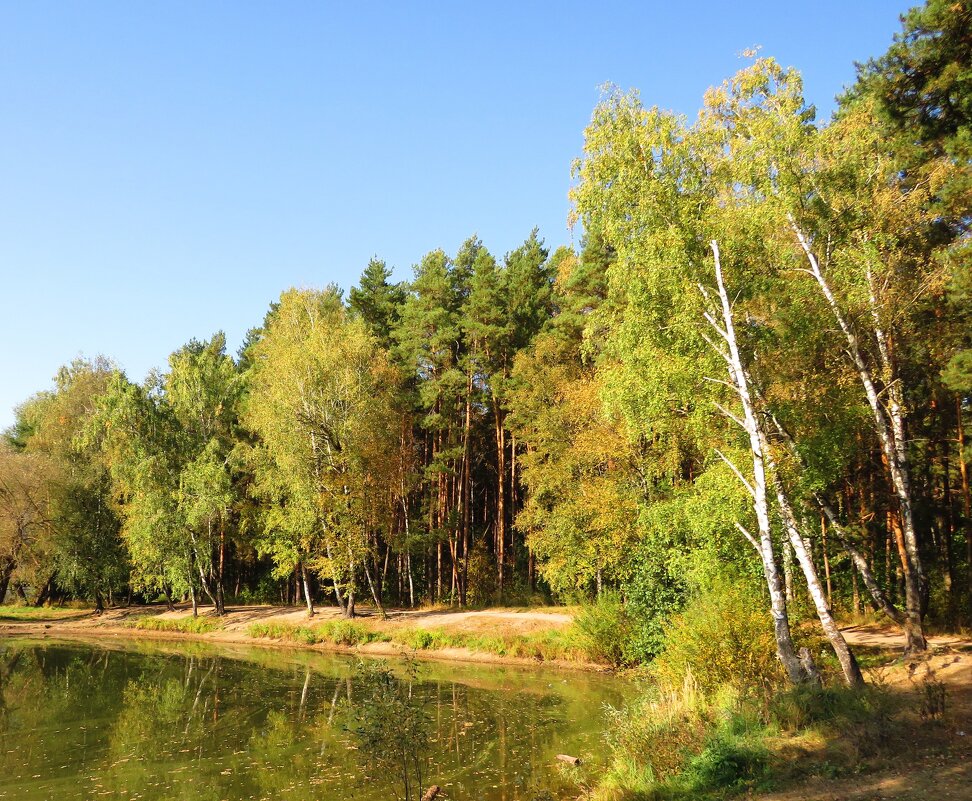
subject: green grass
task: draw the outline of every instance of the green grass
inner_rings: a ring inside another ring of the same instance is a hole
[[[459,648],[506,657],[528,658],[543,661],[560,660],[583,661],[587,656],[576,642],[576,638],[570,630],[554,630],[525,634],[504,634],[498,635],[447,631],[442,629],[413,627],[389,631],[380,631],[354,621],[338,620],[309,625],[298,625],[283,623],[254,623],[246,631],[250,637],[276,639],[309,645],[325,643],[348,646],[358,646],[373,642],[390,642],[417,651],[432,651],[450,648]]]
[[[208,633],[223,628],[221,621],[208,617],[190,617],[178,619],[162,619],[154,617],[143,618],[132,622],[130,626],[137,629],[155,631],[200,634]]]
[[[748,791],[759,792],[805,780],[809,775],[850,775],[867,765],[899,753],[914,734],[914,723],[901,717],[902,701],[883,687],[872,685],[858,691],[841,687],[799,687],[778,691],[768,698],[747,697],[729,686],[718,700],[697,694],[690,680],[680,692],[666,694],[655,688],[623,710],[613,710],[609,736],[612,759],[593,797],[597,799],[650,799],[654,801],[694,801],[723,798]],[[941,717],[946,702],[941,691],[933,686],[926,695],[936,697],[935,709],[923,717],[933,722]]]
[[[389,637],[362,624],[347,620],[328,621],[314,625],[298,625],[283,623],[255,623],[248,627],[247,633],[250,637],[277,639],[310,645],[324,643],[348,646],[356,646],[374,642],[389,641]]]
[[[22,620],[59,619],[81,616],[91,610],[74,608],[19,606],[0,606],[0,620]]]

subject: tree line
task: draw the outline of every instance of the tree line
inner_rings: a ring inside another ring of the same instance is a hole
[[[346,298],[338,288],[284,291],[234,358],[221,334],[173,352],[166,369],[136,384],[106,360],[78,361],[60,371],[54,387],[21,405],[0,456],[0,599],[12,592],[38,603],[56,594],[92,597],[99,606],[125,598],[205,599],[222,613],[227,596],[313,604],[331,600],[351,617],[360,598],[377,607],[433,602],[460,605],[621,595],[642,656],[656,652],[664,622],[693,590],[723,575],[760,583],[782,663],[792,681],[814,680],[815,666],[795,644],[792,616],[816,618],[851,685],[861,673],[834,619],[871,607],[905,632],[909,651],[924,650],[926,622],[972,623],[972,524],[965,425],[972,395],[972,271],[970,265],[972,7],[932,0],[903,17],[903,29],[887,53],[863,65],[831,121],[816,121],[797,72],[763,57],[708,92],[696,120],[644,105],[637,93],[609,90],[595,109],[575,171],[572,219],[583,229],[583,245],[549,252],[537,231],[500,259],[473,236],[453,256],[436,249],[421,259],[410,282],[395,282],[386,263],[373,259]]]

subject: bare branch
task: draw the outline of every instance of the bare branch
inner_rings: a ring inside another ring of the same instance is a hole
[[[707,335],[700,332],[702,337],[719,356],[731,366],[731,360],[729,354],[725,352],[722,348]]]
[[[717,402],[714,402],[714,406],[725,416],[747,431],[745,422],[737,416],[729,411]]]
[[[756,492],[752,485],[730,459],[723,454],[719,449],[715,449],[715,452],[732,471],[754,499],[756,499]]]
[[[739,523],[735,522],[736,527],[744,536],[756,550],[760,555],[762,552],[759,543],[747,529]]]

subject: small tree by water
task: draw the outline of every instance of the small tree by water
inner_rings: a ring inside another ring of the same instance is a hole
[[[410,659],[398,676],[385,662],[360,662],[356,668],[356,683],[364,689],[352,712],[352,722],[349,729],[356,737],[362,750],[366,751],[380,767],[387,769],[402,793],[399,797],[404,801],[418,801],[422,796],[424,781],[428,778],[430,726],[426,709],[426,702],[421,693],[413,692],[418,676],[418,668]]]

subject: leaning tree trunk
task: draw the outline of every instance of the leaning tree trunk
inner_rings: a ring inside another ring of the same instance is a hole
[[[172,590],[168,584],[163,584],[162,588],[164,596],[166,601],[166,605],[167,611],[171,612],[175,610],[175,606],[173,602],[172,595]]]
[[[39,607],[44,605],[49,598],[53,587],[53,573],[45,582],[38,593],[32,605]]]
[[[749,389],[749,384],[738,346],[730,303],[723,279],[718,243],[712,240],[711,247],[714,258],[722,321],[722,326],[711,313],[705,312],[705,318],[725,342],[728,351],[714,342],[709,342],[727,364],[731,385],[735,389],[743,409],[743,418],[738,417],[723,409],[724,413],[744,429],[748,437],[753,467],[753,482],[749,482],[732,462],[720,452],[720,456],[746,488],[751,498],[758,523],[758,538],[754,537],[737,522],[738,527],[759,553],[770,597],[777,654],[792,684],[804,683],[815,679],[815,669],[807,662],[801,661],[793,642],[789,623],[784,586],[776,562],[772,539],[766,488],[765,459],[759,431],[760,422],[757,418]]]
[[[862,383],[872,415],[873,429],[877,435],[897,500],[901,521],[903,545],[901,557],[905,583],[906,609],[905,614],[906,652],[910,653],[928,650],[922,623],[922,596],[924,579],[917,541],[910,484],[910,464],[905,437],[904,413],[900,386],[894,378],[891,360],[886,338],[878,318],[873,291],[870,296],[872,314],[875,320],[875,333],[886,381],[884,388],[888,396],[888,408],[883,407],[871,370],[864,359],[858,338],[833,293],[807,238],[795,223],[791,225],[810,266],[809,272],[817,283],[845,339],[846,351]]]
[[[9,586],[11,577],[16,564],[12,557],[6,556],[0,563],[0,605],[4,602]]]
[[[375,584],[372,579],[371,572],[369,568],[367,557],[364,561],[364,570],[371,594],[380,618],[384,620],[387,616],[378,591],[377,592]]]
[[[893,622],[902,628],[905,623],[905,617],[889,600],[878,584],[871,568],[866,559],[851,543],[848,536],[839,522],[833,509],[822,497],[815,493],[814,498],[827,519],[832,533],[850,557],[862,578],[867,589],[877,609],[887,616]]]
[[[845,682],[849,687],[858,688],[864,686],[864,679],[859,666],[844,637],[833,618],[829,605],[804,539],[798,528],[794,514],[778,471],[764,431],[761,425],[760,436],[767,461],[767,466],[772,475],[777,502],[788,538],[798,562],[802,570],[822,628],[841,666]]]
[[[194,533],[190,530],[190,537],[192,544],[192,556],[197,568],[201,583],[201,587],[210,600],[213,605],[215,613],[218,615],[222,614],[215,595],[208,583],[202,563],[199,557],[196,539]]]
[[[885,614],[890,620],[903,629],[905,622],[905,617],[894,605],[880,587],[867,560],[853,545],[849,537],[840,523],[832,506],[819,492],[813,492],[813,499],[829,523],[831,532],[848,554],[861,576],[876,608]],[[788,451],[802,468],[806,466],[793,438],[772,413],[770,414],[774,430],[786,444]]]

